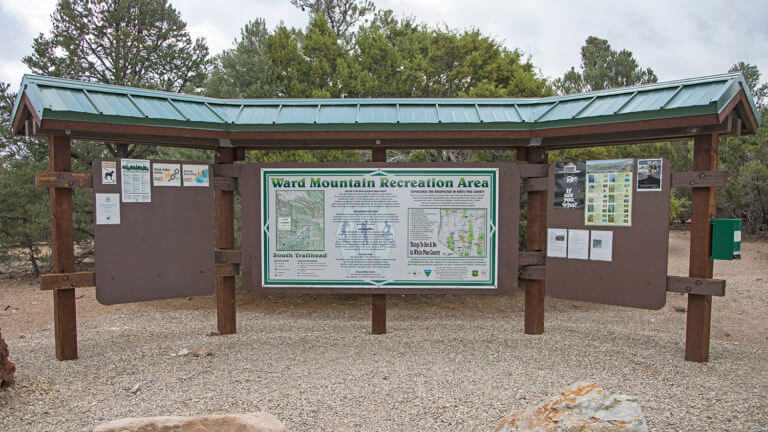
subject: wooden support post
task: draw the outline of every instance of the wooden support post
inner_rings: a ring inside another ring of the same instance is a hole
[[[52,273],[72,273],[75,269],[73,233],[72,188],[49,187],[50,202],[51,228]],[[78,358],[76,319],[75,288],[53,290],[55,341],[56,356],[58,360],[73,360]],[[49,170],[53,172],[71,172],[70,141],[68,136],[49,136]]]
[[[716,194],[716,187],[692,187],[692,194],[691,233],[689,271],[689,277],[706,278],[713,278],[713,262],[711,258],[711,218],[715,216],[716,208],[715,204]],[[708,361],[710,335],[711,307],[712,296],[708,295],[696,294],[688,294],[685,360],[704,363]],[[694,140],[693,171],[717,171],[717,165],[719,138],[718,134],[696,136]]]
[[[547,190],[534,190],[528,189],[527,194],[528,199],[527,208],[527,222],[526,251],[544,251],[546,243],[546,208]],[[524,321],[525,325],[525,333],[533,335],[542,334],[544,330],[544,314],[545,280],[526,280]],[[547,151],[540,147],[529,147],[529,148],[517,150],[517,159],[523,161],[536,164],[547,163]]]
[[[236,280],[234,275],[221,275],[216,277],[217,323],[217,329],[223,335],[236,333]],[[216,248],[228,250],[234,249],[235,245],[234,228],[234,190],[221,189],[215,191]],[[242,160],[244,155],[240,152],[236,153],[233,148],[218,148],[215,154],[215,164],[232,164],[236,158]]]
[[[372,294],[372,334],[377,335],[386,334],[386,294]],[[386,162],[386,148],[372,148],[372,162]]]

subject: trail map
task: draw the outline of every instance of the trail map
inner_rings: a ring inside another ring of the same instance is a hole
[[[325,231],[324,216],[325,203],[323,191],[276,191],[277,229],[277,250],[284,251],[323,251],[325,244]]]
[[[486,209],[440,209],[439,240],[459,257],[481,257],[485,256]]]

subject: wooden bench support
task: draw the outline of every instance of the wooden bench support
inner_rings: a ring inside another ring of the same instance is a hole
[[[729,171],[692,171],[690,172],[673,172],[671,178],[671,183],[672,187],[706,187],[727,186]]]
[[[92,188],[92,173],[86,173],[59,172],[47,171],[37,171],[35,175],[35,185],[39,187],[72,188]]]
[[[57,290],[78,288],[91,287],[95,287],[95,272],[75,272],[73,273],[46,274],[40,276],[40,290]]]
[[[726,283],[725,280],[720,280],[704,278],[699,278],[672,276],[667,276],[667,291],[686,294],[692,294],[714,296],[724,296]]]

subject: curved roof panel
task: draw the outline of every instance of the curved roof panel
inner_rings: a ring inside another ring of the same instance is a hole
[[[458,98],[436,99],[411,98],[391,99],[220,99],[25,74],[12,117],[18,115],[20,100],[25,94],[33,116],[40,121],[48,119],[86,122],[215,130],[224,132],[255,131],[411,130],[532,130],[682,117],[706,114],[720,114],[742,90],[746,95],[756,123],[760,118],[741,73],[719,75],[547,98]]]

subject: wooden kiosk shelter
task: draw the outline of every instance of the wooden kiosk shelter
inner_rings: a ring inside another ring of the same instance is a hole
[[[244,163],[246,150],[333,149],[372,149],[372,163],[361,165],[385,171],[387,149],[516,149],[519,164],[462,164],[500,169],[498,285],[477,291],[488,294],[508,292],[525,279],[525,333],[538,335],[544,331],[545,282],[548,293],[559,297],[653,309],[662,307],[666,291],[687,293],[688,303],[685,360],[707,362],[712,295],[724,295],[725,281],[712,279],[711,219],[715,214],[715,187],[727,184],[727,172],[716,171],[719,137],[755,133],[759,125],[757,111],[741,74],[720,75],[565,96],[517,99],[217,99],[30,75],[24,76],[12,115],[13,129],[17,134],[49,136],[49,171],[37,173],[37,185],[50,189],[52,273],[41,276],[41,289],[53,290],[56,352],[59,360],[77,359],[75,288],[96,286],[99,301],[108,303],[149,299],[129,293],[124,286],[108,293],[99,291],[110,284],[152,282],[121,273],[119,261],[99,246],[102,239],[139,238],[162,235],[158,227],[133,230],[127,220],[150,207],[143,204],[123,204],[124,233],[110,238],[109,225],[96,225],[96,272],[78,272],[74,265],[72,188],[85,187],[120,193],[119,186],[100,181],[100,173],[71,173],[70,141],[76,139],[215,150],[210,187],[195,192],[202,223],[213,222],[210,234],[189,248],[203,248],[202,253],[177,256],[168,271],[176,275],[199,272],[195,294],[211,293],[215,282],[218,328],[223,335],[236,332],[235,279],[242,265],[245,289],[266,290],[260,264],[262,226],[247,222],[261,213],[258,196],[261,165]],[[663,173],[663,192],[654,197],[635,193],[632,228],[611,227],[616,243],[613,263],[579,262],[546,256],[548,227],[579,228],[584,224],[583,213],[553,207],[553,170],[547,162],[548,150],[691,138],[694,142],[694,160],[690,172]],[[669,187],[693,188],[689,277],[666,276]],[[352,292],[372,294],[372,332],[386,333],[386,294],[428,292],[443,293],[455,291],[393,288],[380,284],[368,287],[334,288],[290,287],[272,289],[285,292]],[[648,258],[647,272],[636,272],[619,250],[618,241],[646,238],[635,251],[648,249],[661,259]],[[518,251],[519,186],[528,195],[528,225],[525,251]],[[234,191],[239,187],[243,195],[243,250],[235,250]],[[163,267],[146,266],[138,272],[174,285]],[[177,215],[163,211],[151,214],[173,232]],[[155,298],[191,295],[173,286]],[[154,188],[152,196],[174,200],[168,188]],[[590,289],[582,288],[583,273],[598,275]],[[626,284],[617,281],[614,274],[634,270]],[[556,275],[568,271],[571,285],[565,288]],[[183,238],[183,228],[170,234]],[[652,302],[643,293],[654,291]],[[475,292],[458,286],[458,292]]]

